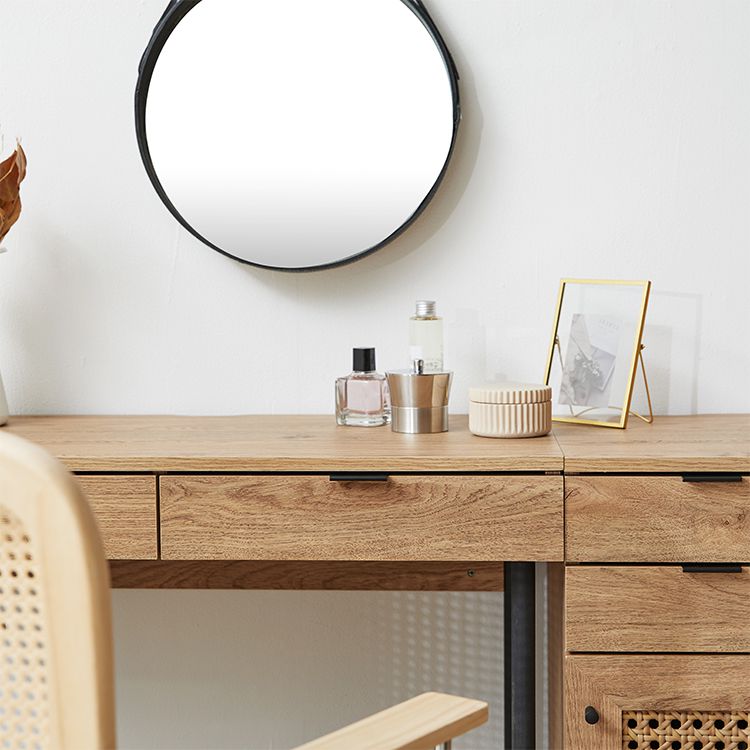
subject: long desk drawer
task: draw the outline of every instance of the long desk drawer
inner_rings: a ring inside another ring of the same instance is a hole
[[[157,508],[156,477],[142,475],[94,476],[88,475],[76,477],[89,501],[98,524],[108,559],[156,559],[158,555],[157,548]]]
[[[569,651],[596,652],[750,652],[750,568],[740,568],[741,572],[692,572],[679,566],[581,566],[567,567],[565,596],[566,602],[566,646]]]
[[[430,475],[391,476],[385,481],[331,481],[328,476],[311,475],[213,476],[164,476],[160,478],[162,558],[167,559],[348,560],[439,560],[563,560],[563,489],[561,476],[530,475],[482,476]]]
[[[735,482],[689,482],[678,476],[641,475],[613,476],[566,476],[566,559],[571,562],[750,562],[750,478],[746,476]]]

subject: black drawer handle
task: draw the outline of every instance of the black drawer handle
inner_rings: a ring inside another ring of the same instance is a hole
[[[356,472],[352,473],[333,473],[329,475],[330,481],[345,482],[384,482],[389,479],[389,475],[386,473],[371,473]]]
[[[584,717],[586,722],[591,725],[595,725],[599,722],[600,718],[599,712],[592,706],[586,706]]]
[[[740,482],[742,481],[742,475],[733,473],[715,474],[691,474],[682,474],[682,481],[691,483]]]
[[[695,564],[685,564],[681,565],[683,573],[693,574],[712,573],[735,574],[742,573],[744,565],[738,564],[711,564],[697,563]]]

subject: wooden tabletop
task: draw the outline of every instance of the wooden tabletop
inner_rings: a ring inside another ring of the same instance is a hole
[[[337,427],[332,416],[261,416],[224,417],[150,416],[14,416],[6,429],[43,446],[77,472],[312,472],[357,471],[422,472],[429,471],[506,472],[564,471],[573,473],[602,472],[656,472],[715,471],[750,472],[750,415],[713,415],[657,417],[651,426],[631,417],[627,430],[557,423],[551,436],[527,439],[491,439],[475,437],[468,430],[467,416],[452,416],[448,433],[425,435],[394,434],[388,427],[372,428]]]
[[[6,429],[43,446],[75,472],[160,472],[371,471],[471,471],[484,472],[507,471],[563,471],[563,457],[553,436],[522,440],[495,440],[476,437],[469,432],[467,416],[451,416],[449,433],[410,435],[393,433],[389,427],[363,428],[337,426],[332,416],[264,416],[227,417],[159,416],[13,416]]]
[[[566,473],[609,472],[750,472],[750,415],[722,415],[657,416],[651,425],[631,417],[625,430],[560,423],[554,425],[554,433],[563,452]]]

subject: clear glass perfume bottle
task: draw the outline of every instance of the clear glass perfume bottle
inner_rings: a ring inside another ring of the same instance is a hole
[[[436,302],[429,300],[421,300],[416,302],[416,314],[410,318],[409,333],[409,361],[424,360],[424,372],[429,373],[444,372],[443,357],[443,320],[436,314]]]
[[[391,415],[390,396],[387,381],[384,375],[376,372],[375,348],[354,348],[353,353],[353,373],[336,380],[335,392],[336,398],[336,420],[339,425],[360,426],[377,426],[389,424]]]

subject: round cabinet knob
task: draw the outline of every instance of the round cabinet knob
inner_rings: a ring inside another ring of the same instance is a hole
[[[592,706],[587,706],[585,709],[585,720],[588,724],[593,725],[598,723],[600,718],[599,712]]]

